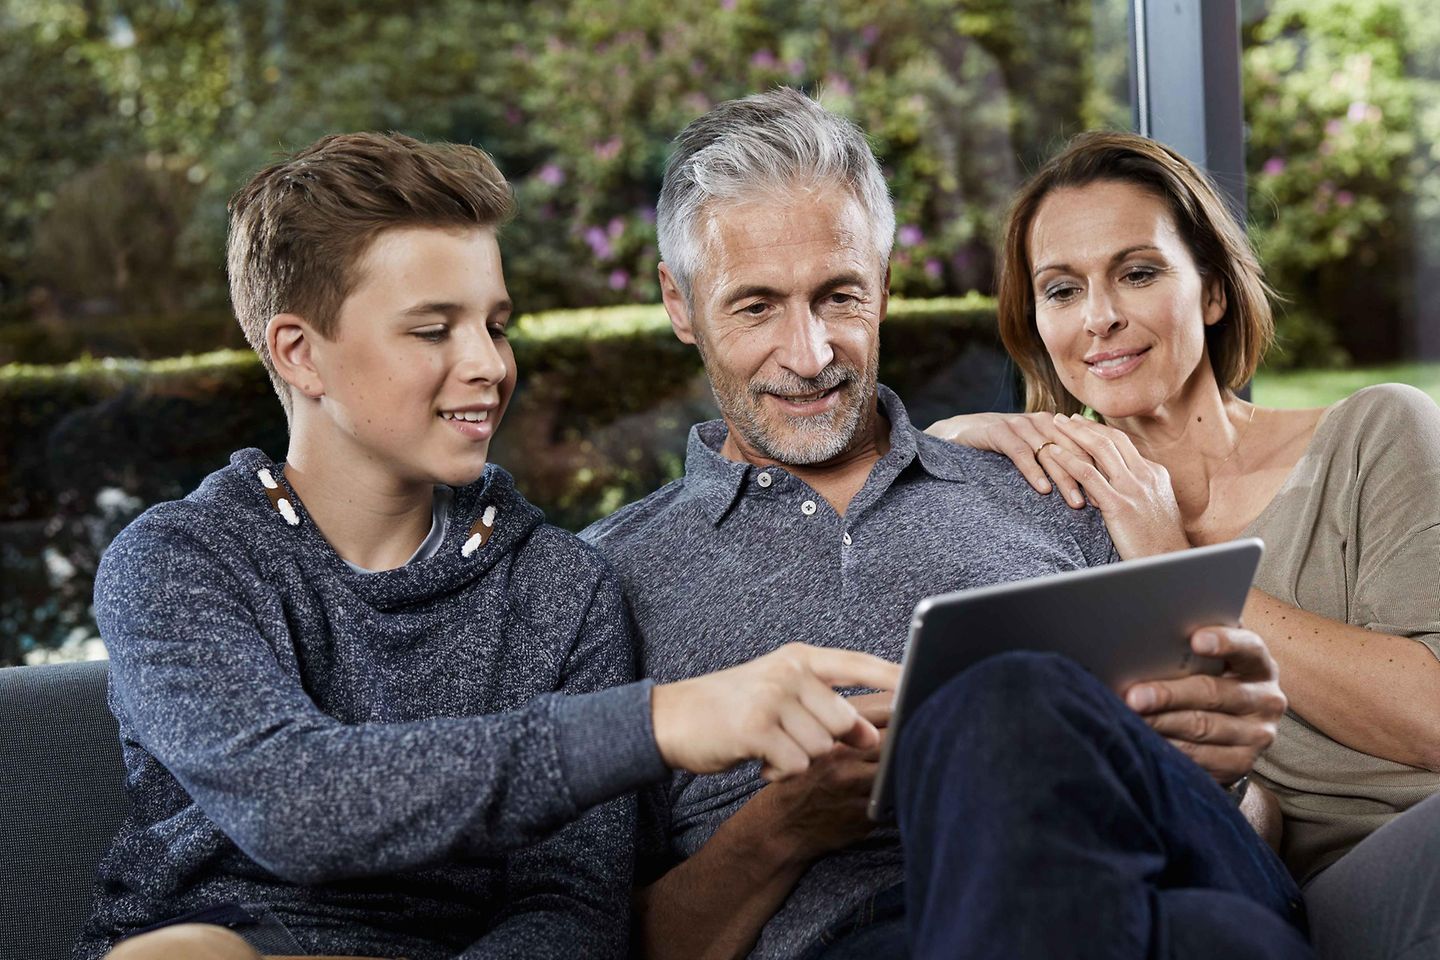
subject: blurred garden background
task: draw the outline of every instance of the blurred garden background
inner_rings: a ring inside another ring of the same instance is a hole
[[[1132,127],[1127,0],[633,0],[624,4],[594,0],[3,0],[0,4],[0,543],[0,664],[99,654],[89,603],[94,567],[108,540],[147,504],[181,495],[243,445],[283,458],[286,434],[280,408],[228,311],[223,261],[226,198],[259,166],[326,133],[373,128],[483,145],[514,183],[521,213],[502,238],[507,281],[522,315],[515,337],[522,384],[494,454],[555,521],[575,529],[678,474],[688,424],[714,414],[695,356],[672,339],[656,302],[654,204],[670,138],[715,102],[784,83],[806,88],[868,130],[897,200],[893,322],[886,324],[883,377],[905,397],[918,423],[961,410],[1011,408],[1015,379],[998,352],[991,302],[996,228],[1013,189],[1075,131]],[[1440,395],[1440,26],[1433,0],[1243,0],[1240,5],[1250,231],[1282,301],[1279,346],[1254,386],[1256,400],[1288,406],[1325,404],[1371,381],[1400,378]]]

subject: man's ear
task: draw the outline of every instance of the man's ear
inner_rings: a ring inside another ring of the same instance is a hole
[[[888,315],[888,303],[890,294],[891,276],[891,265],[887,263],[885,269],[880,304],[879,322],[883,322]]]
[[[1205,279],[1203,316],[1205,325],[1209,326],[1214,324],[1224,317],[1228,305],[1223,280],[1216,275]]]
[[[694,345],[696,341],[689,306],[687,300],[666,263],[660,262],[658,269],[663,304],[671,322],[673,332],[681,342]]]
[[[303,318],[295,314],[281,313],[273,316],[266,326],[266,345],[273,364],[280,376],[296,391],[306,398],[317,399],[325,394],[323,379],[313,357],[312,346],[320,336]]]

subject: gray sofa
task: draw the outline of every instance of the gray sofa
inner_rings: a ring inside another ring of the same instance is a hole
[[[116,722],[106,706],[107,664],[102,661],[54,665],[0,668],[0,960],[57,960],[70,957],[70,947],[88,913],[96,868],[128,808]]]

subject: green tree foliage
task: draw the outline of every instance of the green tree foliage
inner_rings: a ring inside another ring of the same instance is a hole
[[[822,90],[829,104],[855,118],[872,135],[899,201],[900,226],[894,275],[897,292],[916,294],[958,293],[991,285],[991,236],[1008,195],[1030,165],[1071,133],[1089,126],[1124,123],[1124,3],[1119,0],[978,0],[877,5],[863,0],[635,0],[627,5],[591,0],[378,0],[359,5],[329,0],[261,0],[251,3],[192,0],[36,0],[11,17],[22,42],[0,49],[5,102],[61,111],[61,86],[78,104],[25,128],[33,146],[10,166],[20,178],[45,179],[50,193],[15,219],[12,296],[42,281],[57,289],[62,301],[88,295],[35,257],[36,227],[63,182],[116,176],[101,159],[123,157],[124,169],[177,171],[198,195],[163,249],[175,251],[170,277],[184,277],[185,306],[204,309],[224,304],[222,249],[227,195],[274,153],[341,129],[386,129],[479,143],[494,153],[515,184],[522,208],[507,243],[507,274],[518,303],[531,309],[656,300],[653,206],[671,136],[715,102],[784,83]],[[121,312],[163,312],[171,305],[145,301],[133,284],[123,295],[111,284]],[[45,156],[60,153],[75,158],[61,168],[45,168]],[[70,210],[52,233],[64,234],[84,211]],[[101,251],[94,262],[115,263],[124,251]],[[94,189],[70,192],[103,205]],[[48,75],[30,61],[54,63]]]
[[[1272,0],[1245,35],[1244,86],[1249,125],[1250,212],[1254,238],[1270,278],[1288,301],[1278,317],[1285,359],[1308,364],[1331,362],[1347,350],[1367,359],[1394,357],[1405,349],[1396,332],[1412,327],[1419,306],[1412,283],[1427,240],[1440,231],[1440,21],[1426,5],[1400,0]]]
[[[783,83],[809,88],[866,128],[885,164],[899,210],[893,285],[902,295],[939,295],[991,289],[995,230],[1010,194],[1030,170],[1078,129],[1128,126],[1125,0],[913,0],[885,5],[862,0],[533,0],[254,0],[28,0],[0,11],[0,105],[7,135],[0,144],[0,299],[11,316],[34,312],[40,287],[53,291],[61,314],[97,297],[122,315],[225,308],[222,256],[226,198],[244,178],[276,154],[337,130],[378,128],[478,143],[492,151],[515,184],[521,211],[506,242],[507,274],[518,303],[527,310],[656,300],[653,205],[671,136],[714,102]],[[1413,284],[1421,264],[1440,265],[1440,75],[1440,22],[1411,0],[1245,0],[1244,68],[1254,237],[1287,304],[1280,319],[1288,359],[1309,362],[1400,353],[1397,335],[1440,298]],[[101,196],[122,174],[166,199],[136,225],[150,240],[98,229],[82,242],[81,224],[113,224],[126,203]],[[142,246],[158,279],[118,283],[115,268]]]

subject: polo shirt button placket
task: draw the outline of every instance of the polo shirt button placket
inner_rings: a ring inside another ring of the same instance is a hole
[[[756,483],[762,488],[769,488],[772,484],[773,481],[771,475],[767,472],[760,472],[756,478]]]
[[[852,539],[851,535],[848,531],[843,533],[842,542],[844,546],[848,547],[852,545]]]
[[[801,505],[801,512],[806,516],[813,516],[816,512],[817,506],[814,500],[806,500]]]

